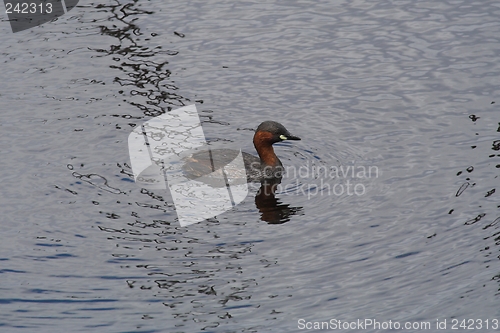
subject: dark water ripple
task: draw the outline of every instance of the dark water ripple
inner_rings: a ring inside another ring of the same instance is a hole
[[[298,332],[297,319],[313,321],[370,319],[401,321],[430,321],[455,318],[498,319],[499,246],[497,185],[500,160],[498,127],[500,6],[494,1],[373,1],[365,0],[270,3],[214,1],[164,2],[118,1],[82,4],[56,21],[13,35],[4,19],[0,60],[4,64],[0,84],[0,128],[2,132],[2,235],[0,245],[1,305],[0,324],[6,331],[215,332]],[[288,187],[277,195],[280,206],[290,210],[285,224],[267,224],[255,204],[254,192],[235,209],[196,225],[180,228],[169,192],[140,189],[132,180],[126,136],[146,119],[196,101],[206,134],[212,142],[234,142],[252,153],[251,132],[262,120],[276,119],[304,140],[275,148],[285,165],[306,170],[306,175],[283,180]],[[379,170],[370,177],[314,175],[313,168],[371,168]],[[364,195],[335,195],[327,190],[348,180],[366,189]]]

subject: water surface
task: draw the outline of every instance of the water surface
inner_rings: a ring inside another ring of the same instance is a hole
[[[500,5],[493,1],[329,1],[281,3],[212,1],[167,2],[118,1],[81,4],[57,20],[13,35],[5,15],[2,25],[0,128],[2,132],[2,230],[0,244],[1,299],[0,325],[3,331],[142,332],[302,332],[297,321],[366,320],[430,323],[446,320],[450,333],[453,319],[499,319],[498,218],[497,188],[499,167]],[[254,191],[235,209],[202,223],[180,228],[169,192],[140,189],[132,180],[126,137],[137,125],[166,111],[197,102],[206,135],[211,142],[230,142],[253,154],[252,131],[265,119],[280,121],[303,141],[277,145],[276,150],[284,164],[307,173],[283,180],[284,190],[276,195],[279,223],[270,223],[257,207]],[[313,167],[376,168],[370,176],[327,177],[313,173]],[[346,185],[347,180],[366,189],[362,195],[327,193],[336,183]],[[367,328],[366,332],[385,331]]]

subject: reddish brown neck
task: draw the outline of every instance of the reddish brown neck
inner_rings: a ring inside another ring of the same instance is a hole
[[[272,140],[273,136],[272,133],[264,131],[255,133],[253,141],[254,145],[263,164],[271,166],[276,166],[280,164],[272,146]]]

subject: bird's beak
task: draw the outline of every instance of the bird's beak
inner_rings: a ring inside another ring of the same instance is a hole
[[[290,135],[284,136],[286,135],[280,135],[280,139],[283,140],[300,140],[302,139],[296,136]]]

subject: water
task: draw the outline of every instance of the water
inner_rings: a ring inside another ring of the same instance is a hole
[[[494,331],[493,319],[499,319],[498,218],[497,188],[499,159],[500,5],[493,1],[372,1],[362,0],[279,3],[252,2],[194,1],[174,4],[158,1],[83,3],[57,21],[13,35],[5,15],[2,21],[2,75],[0,95],[2,142],[2,234],[0,244],[1,302],[0,325],[3,332],[103,331],[108,332],[303,332],[298,322],[370,320],[423,324],[447,321],[443,332],[452,331],[453,319],[483,319],[482,332]],[[166,111],[197,102],[206,136],[213,142],[233,142],[252,153],[252,131],[262,120],[278,120],[303,140],[275,147],[284,164],[304,171],[303,176],[286,178],[276,199],[278,223],[268,223],[265,213],[256,208],[255,191],[233,210],[202,223],[180,228],[169,192],[141,190],[132,180],[126,139],[135,126]],[[332,177],[313,174],[313,167],[375,168],[370,177]],[[343,184],[348,180],[366,190],[362,195],[328,194],[328,185]],[[369,327],[337,331],[391,331]]]

